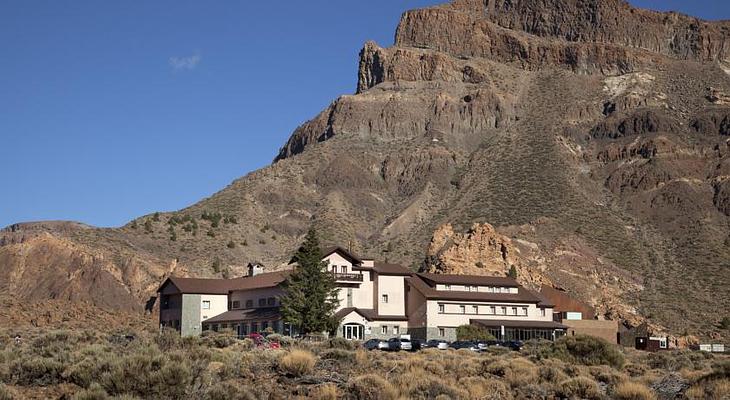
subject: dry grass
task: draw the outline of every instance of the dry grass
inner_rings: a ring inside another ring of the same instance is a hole
[[[38,336],[39,348],[30,340],[20,346],[6,345],[0,349],[0,400],[59,397],[82,400],[107,399],[166,399],[189,398],[208,400],[272,398],[357,399],[470,399],[507,400],[527,398],[652,399],[664,388],[678,380],[685,382],[677,396],[690,399],[723,399],[730,391],[728,357],[679,353],[671,353],[658,357],[636,352],[626,352],[626,365],[620,369],[610,364],[586,365],[566,360],[566,353],[525,348],[525,352],[478,352],[431,349],[414,353],[365,351],[337,341],[316,344],[295,342],[286,350],[253,349],[237,343],[223,347],[212,338],[184,339],[172,337],[140,337],[129,343],[113,343],[102,337],[82,339],[78,334],[56,333]],[[581,359],[591,364],[609,354],[590,345],[585,359],[567,352],[568,360]],[[683,366],[681,374],[660,369],[650,368],[649,359],[655,365]]]
[[[624,382],[617,385],[612,397],[618,400],[655,400],[656,398],[655,394],[650,389],[643,385],[635,382]]]
[[[289,375],[297,377],[309,374],[313,370],[317,360],[316,356],[308,351],[296,349],[283,357],[279,361],[279,367],[281,371]]]

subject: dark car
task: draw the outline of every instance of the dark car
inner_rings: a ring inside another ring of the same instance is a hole
[[[459,349],[468,349],[472,351],[479,351],[479,347],[477,343],[472,341],[457,341],[452,343],[451,343],[450,347],[458,350]]]
[[[428,343],[425,340],[421,339],[412,339],[411,342],[412,350],[415,351],[427,348],[429,347]]]
[[[521,350],[522,346],[524,345],[522,341],[516,340],[512,340],[514,341],[506,341],[502,343],[502,346],[509,348],[512,350],[517,351]]]
[[[412,344],[409,339],[401,338],[392,338],[388,340],[389,348],[392,351],[408,350],[412,350]]]
[[[371,339],[363,343],[363,347],[368,350],[388,350],[389,348],[389,343],[386,341],[382,339]]]
[[[444,350],[448,348],[450,343],[445,340],[439,339],[432,339],[427,342],[427,346],[430,348],[435,348],[440,350]]]

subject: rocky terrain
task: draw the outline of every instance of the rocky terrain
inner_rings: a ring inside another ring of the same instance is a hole
[[[356,94],[343,96],[292,134],[269,167],[250,173],[214,195],[181,211],[143,216],[118,229],[99,229],[73,223],[29,223],[12,225],[0,233],[0,290],[24,301],[82,301],[104,309],[144,310],[156,287],[169,274],[204,276],[236,276],[252,260],[274,268],[285,262],[311,223],[322,230],[327,242],[351,245],[357,252],[422,269],[446,272],[503,273],[514,264],[525,283],[556,285],[597,307],[601,316],[635,322],[646,319],[674,333],[722,337],[717,324],[730,300],[730,22],[707,22],[685,15],[636,9],[621,0],[488,0],[457,0],[441,6],[405,12],[398,27],[394,47],[383,48],[369,41],[361,51]]]

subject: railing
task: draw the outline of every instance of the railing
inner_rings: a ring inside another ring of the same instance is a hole
[[[363,275],[361,274],[347,273],[333,273],[334,277],[336,281],[347,281],[362,282],[363,280]]]

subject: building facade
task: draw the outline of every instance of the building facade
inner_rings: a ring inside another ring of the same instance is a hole
[[[567,327],[553,320],[553,305],[544,297],[521,286],[513,278],[415,273],[397,264],[383,263],[370,259],[363,259],[340,247],[324,250],[323,267],[333,275],[338,288],[339,305],[335,315],[341,323],[335,334],[349,340],[367,340],[371,338],[389,338],[409,333],[414,338],[456,340],[456,327],[470,324],[480,326],[490,331],[495,337],[506,340],[523,340],[535,338],[554,339],[564,334]],[[160,325],[177,329],[185,336],[198,334],[206,330],[230,329],[242,337],[255,332],[274,332],[294,336],[297,332],[283,321],[279,310],[280,300],[285,294],[282,285],[292,270],[265,273],[260,265],[250,265],[248,276],[234,279],[209,279],[169,278],[159,289],[161,302]],[[290,268],[297,268],[294,259]]]

